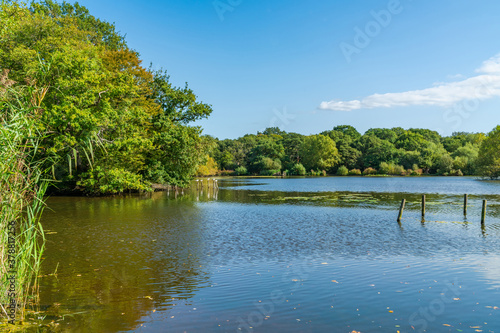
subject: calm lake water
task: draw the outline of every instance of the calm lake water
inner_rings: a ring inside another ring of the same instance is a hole
[[[41,281],[41,306],[47,315],[46,322],[56,321],[58,331],[79,332],[363,332],[500,332],[500,182],[479,181],[472,178],[434,177],[424,178],[328,177],[324,178],[267,179],[220,179],[218,192],[205,187],[202,193],[192,188],[183,194],[163,193],[141,196],[102,198],[52,197],[42,221],[47,233],[47,247]],[[401,225],[395,222],[402,197],[408,201]],[[488,199],[488,214],[485,226],[480,223],[481,201]],[[423,222],[420,211],[421,194],[427,194],[427,214]],[[463,217],[463,196],[470,193],[468,215]]]

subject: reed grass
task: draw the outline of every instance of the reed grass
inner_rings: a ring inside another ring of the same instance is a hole
[[[44,178],[46,162],[39,154],[43,150],[41,143],[44,136],[37,129],[37,120],[41,112],[39,106],[47,90],[34,87],[12,88],[14,83],[8,79],[8,71],[3,71],[0,75],[0,211],[0,318],[17,323],[22,322],[26,316],[26,311],[38,303],[38,282],[37,278],[40,268],[45,241],[42,225],[40,223],[40,216],[45,206],[44,195],[49,183]],[[9,315],[12,301],[15,300],[15,321]],[[10,279],[15,276],[15,293],[13,294]],[[8,234],[13,224],[15,232],[15,238]],[[15,242],[9,243],[9,238]]]

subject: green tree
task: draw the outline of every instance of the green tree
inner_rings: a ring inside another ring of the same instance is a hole
[[[478,160],[479,174],[485,177],[488,177],[492,179],[500,178],[500,126],[498,126],[490,132],[485,140],[483,141],[479,150],[479,158]]]
[[[248,171],[252,173],[258,174],[265,170],[278,170],[278,173],[281,169],[281,160],[284,155],[284,148],[282,144],[276,139],[271,136],[259,135],[257,143],[251,150],[248,155]]]
[[[365,132],[365,135],[373,135],[379,138],[380,139],[388,141],[394,144],[398,138],[398,134],[394,131],[390,129],[382,128],[372,128]]]
[[[307,170],[311,169],[328,170],[335,166],[339,161],[340,157],[334,141],[329,137],[322,135],[313,135],[305,137],[304,141],[299,151],[302,163]]]
[[[292,169],[300,160],[299,151],[302,144],[304,140],[304,136],[300,134],[294,133],[284,133],[284,132],[280,134],[282,138],[281,142],[284,148],[284,155],[282,159],[282,164],[285,169]]]
[[[394,162],[398,161],[399,152],[392,143],[386,140],[383,140],[373,135],[363,135],[358,142],[358,148],[362,153],[363,167],[368,167],[377,168],[381,162]]]
[[[82,6],[65,3],[58,4],[50,0],[32,4],[30,9],[18,2],[2,2],[0,13],[0,68],[9,69],[17,86],[31,87],[38,93],[32,97],[42,111],[37,124],[40,129],[51,134],[43,143],[45,156],[62,162],[54,166],[51,176],[67,187],[73,187],[78,184],[112,192],[113,184],[121,184],[116,188],[119,193],[126,183],[138,190],[143,189],[149,182],[162,180],[177,185],[186,185],[194,174],[198,165],[205,164],[208,146],[200,139],[201,128],[188,126],[190,122],[207,117],[212,111],[210,106],[199,101],[189,87],[178,88],[171,85],[165,71],[154,72],[143,67],[137,53],[127,47],[123,37],[117,34],[113,25],[95,18]],[[97,177],[101,173],[108,177]]]

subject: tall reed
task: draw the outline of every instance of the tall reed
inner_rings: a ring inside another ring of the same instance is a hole
[[[39,89],[35,87],[13,88],[14,83],[8,79],[8,70],[0,74],[0,236],[0,318],[6,319],[11,323],[22,321],[28,308],[38,303],[38,284],[37,277],[39,272],[45,241],[43,230],[39,220],[44,207],[44,195],[49,183],[43,178],[46,161],[39,158],[43,136],[37,129],[37,121],[40,111],[39,106],[47,89]]]

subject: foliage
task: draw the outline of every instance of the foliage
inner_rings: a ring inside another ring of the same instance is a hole
[[[379,170],[379,174],[388,175],[405,175],[406,171],[404,167],[400,165],[397,165],[391,162],[391,163],[382,162],[380,165]]]
[[[373,168],[370,167],[365,169],[364,168],[363,175],[373,175],[377,173],[377,170]]]
[[[7,305],[13,301],[16,305],[9,313],[18,316],[6,318],[13,323],[23,321],[27,306],[36,304],[38,300],[38,275],[45,244],[43,229],[39,221],[40,216],[45,206],[44,197],[49,182],[43,178],[44,166],[55,162],[39,157],[44,148],[40,143],[47,137],[48,133],[39,130],[36,125],[41,112],[40,108],[32,103],[37,101],[34,97],[39,96],[43,88],[37,89],[31,87],[13,88],[14,82],[8,78],[8,71],[4,70],[0,75],[0,234],[0,268],[2,279],[0,283],[0,318],[7,314]],[[7,276],[15,278],[15,291],[11,287],[11,281]]]
[[[253,168],[254,166],[254,170],[258,170],[261,175],[266,175],[279,173],[281,169],[281,163],[279,159],[274,159],[274,160],[268,157],[260,156],[254,163]]]
[[[207,155],[206,159],[207,161],[204,165],[200,165],[197,170],[196,173],[197,176],[202,176],[200,177],[207,176],[212,176],[217,174],[218,173],[218,169],[217,164],[213,158]]]
[[[348,175],[353,175],[358,176],[362,174],[361,170],[357,169],[351,169],[353,170],[349,170]]]
[[[90,171],[81,175],[83,179],[76,184],[84,187],[86,191],[92,193],[113,194],[122,193],[126,191],[146,191],[151,190],[150,184],[144,182],[141,176],[130,172],[126,170],[116,168],[105,170],[99,166]]]
[[[299,153],[302,163],[306,169],[312,168],[313,169],[324,169],[328,170],[335,166],[339,161],[339,155],[334,141],[330,137],[319,134],[321,135],[314,135],[306,137],[299,150]]]
[[[441,137],[437,132],[425,129],[410,129],[396,128],[388,129],[378,128],[370,129],[362,135],[350,125],[335,127],[318,135],[306,136],[295,133],[288,133],[277,128],[270,128],[256,135],[250,134],[234,140],[229,139],[217,141],[217,147],[211,154],[223,170],[246,166],[251,174],[259,174],[263,170],[262,157],[268,157],[275,161],[280,160],[282,169],[295,173],[294,166],[298,163],[302,164],[306,170],[311,170],[309,174],[318,174],[318,170],[324,170],[342,175],[353,169],[366,170],[372,174],[374,169],[381,174],[391,175],[458,174],[473,175],[478,174],[479,149],[486,136],[481,133],[454,133],[449,137]],[[333,148],[332,140],[337,150]]]
[[[192,122],[208,117],[212,111],[211,106],[201,102],[187,84],[181,88],[172,85],[166,71],[143,68],[137,52],[128,48],[124,38],[117,33],[114,25],[93,17],[85,7],[47,0],[32,3],[30,8],[16,1],[2,2],[0,10],[0,68],[8,69],[16,87],[31,87],[37,91],[37,95],[33,96],[34,102],[42,111],[37,119],[36,128],[52,134],[40,143],[46,148],[39,157],[58,161],[50,175],[67,188],[73,188],[79,184],[89,193],[115,193],[124,190],[137,190],[151,182],[168,183],[172,185],[186,186],[195,174],[199,166],[207,163],[207,156],[213,148],[201,135],[201,128],[188,125]],[[97,177],[101,172],[111,172],[105,177]]]
[[[306,170],[304,166],[301,163],[297,163],[291,168],[290,173],[292,175],[302,176],[306,175]]]
[[[479,172],[482,176],[487,177],[492,179],[496,179],[500,177],[500,126],[498,126],[490,132],[487,137],[482,143],[480,147],[479,154],[479,158],[478,162]]]
[[[347,176],[349,172],[348,168],[344,166],[340,166],[337,170],[336,174],[339,176]]]
[[[278,170],[278,174],[282,167],[281,160],[284,156],[284,148],[280,142],[278,141],[281,137],[259,135],[257,138],[257,143],[249,152],[247,165],[250,173],[259,174],[268,174],[270,170]]]
[[[239,176],[245,175],[249,174],[248,173],[247,169],[243,166],[241,166],[237,168],[236,167],[235,174]]]

